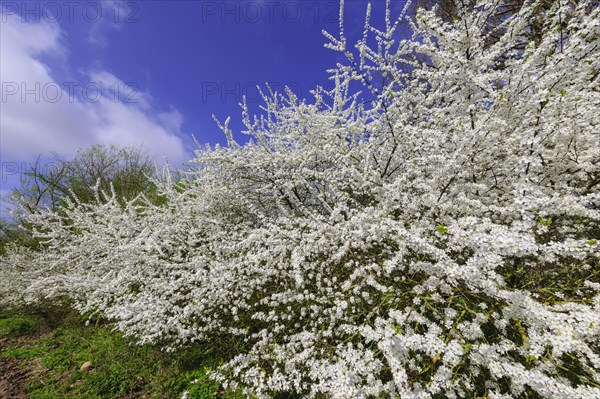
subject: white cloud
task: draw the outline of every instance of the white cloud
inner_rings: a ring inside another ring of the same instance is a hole
[[[153,108],[151,94],[135,91],[119,78],[106,71],[95,71],[87,74],[88,81],[69,88],[53,79],[49,66],[40,60],[41,56],[58,56],[60,62],[67,62],[68,48],[63,42],[63,36],[58,24],[51,24],[43,21],[36,23],[22,22],[18,15],[3,15],[0,42],[2,53],[0,64],[2,91],[0,123],[0,156],[4,161],[13,160],[24,161],[33,159],[39,154],[54,151],[63,156],[71,156],[78,148],[87,147],[95,143],[144,146],[160,161],[165,155],[173,166],[187,160],[188,155],[183,145],[181,127],[183,119],[180,113],[173,109],[166,112]]]

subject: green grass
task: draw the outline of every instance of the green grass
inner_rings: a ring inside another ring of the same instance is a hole
[[[42,318],[38,316],[32,315],[10,314],[0,313],[0,337],[5,336],[9,336],[16,337],[30,334],[38,330],[43,322]]]
[[[244,398],[237,392],[222,392],[219,384],[209,379],[208,374],[223,361],[210,347],[197,345],[172,353],[167,353],[154,346],[149,345],[139,346],[129,339],[105,325],[85,326],[81,317],[68,312],[46,315],[11,312],[0,313],[0,339],[5,339],[4,348],[0,356],[18,360],[23,367],[33,371],[25,389],[31,399],[54,399],[59,398],[80,399],[151,398],[180,398],[184,391],[189,391],[189,399],[225,398],[230,399]],[[91,371],[80,371],[81,364],[89,361],[92,365]]]

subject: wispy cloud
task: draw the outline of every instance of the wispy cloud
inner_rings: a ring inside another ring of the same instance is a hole
[[[107,35],[112,31],[118,31],[122,30],[125,24],[137,22],[136,16],[138,9],[137,3],[123,0],[102,0],[98,2],[95,2],[96,8],[95,12],[97,16],[93,17],[98,20],[89,24],[88,41],[92,44],[102,47],[106,47],[108,43]]]

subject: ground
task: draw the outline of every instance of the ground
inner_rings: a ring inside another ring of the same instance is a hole
[[[20,366],[18,360],[2,357],[0,357],[0,398],[7,399],[26,399],[27,397],[24,390],[25,381],[27,380],[27,372],[25,368]],[[5,338],[0,340],[0,353],[5,349],[5,344],[9,340]]]
[[[173,353],[164,352],[157,346],[146,345],[142,346],[114,331],[106,321],[98,320],[86,326],[86,318],[64,309],[58,310],[22,310],[0,311],[0,399],[179,399],[184,391],[188,391],[188,399],[207,399],[211,398],[238,399],[244,397],[238,393],[225,391],[206,376],[223,362],[223,354],[215,352],[212,348],[231,347],[212,343],[187,347]],[[87,362],[91,362],[91,367],[81,367]]]

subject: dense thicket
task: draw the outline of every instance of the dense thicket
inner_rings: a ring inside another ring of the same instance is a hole
[[[225,122],[229,146],[198,150],[187,180],[173,182],[168,172],[158,183],[167,204],[128,202],[123,208],[111,194],[95,203],[69,203],[62,213],[43,212],[29,218],[46,243],[43,254],[16,250],[3,258],[0,286],[4,301],[33,303],[50,298],[68,298],[80,312],[96,312],[114,320],[116,327],[144,342],[160,342],[167,347],[225,336],[239,337],[239,352],[214,378],[246,388],[249,395],[267,398],[281,392],[293,392],[302,397],[361,398],[600,398],[600,111],[600,41],[599,12],[587,2],[524,2],[496,27],[487,23],[499,5],[489,0],[468,7],[457,4],[455,21],[445,21],[434,12],[421,9],[415,18],[387,16],[382,30],[372,26],[368,9],[364,38],[351,49],[341,22],[339,36],[328,35],[331,48],[345,54],[349,60],[331,72],[336,87],[329,92],[317,88],[313,104],[288,94],[264,96],[266,115],[254,119],[244,112],[249,144],[237,145]],[[349,88],[352,82],[361,81],[377,100],[363,105]],[[411,24],[413,39],[396,41],[401,24]],[[540,21],[540,41],[530,38],[532,18]]]

